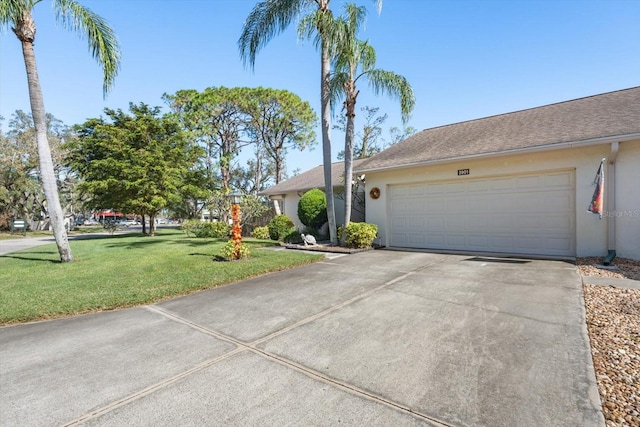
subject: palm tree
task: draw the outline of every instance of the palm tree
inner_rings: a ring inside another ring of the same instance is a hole
[[[254,67],[257,53],[262,48],[276,35],[284,31],[294,19],[309,11],[301,23],[298,34],[310,36],[314,32],[316,36],[316,45],[320,45],[321,59],[321,122],[325,187],[330,238],[332,244],[337,244],[336,224],[333,193],[331,181],[331,142],[330,138],[331,120],[330,71],[331,60],[329,51],[333,18],[329,6],[330,0],[262,0],[254,7],[245,21],[241,35],[238,41],[241,56],[246,64]],[[379,11],[383,0],[375,0]]]
[[[331,87],[332,101],[344,98],[343,106],[347,120],[345,133],[344,166],[344,195],[345,205],[343,233],[340,238],[343,243],[346,236],[346,229],[350,222],[352,195],[353,150],[355,115],[355,108],[358,94],[357,83],[359,79],[366,77],[370,87],[375,94],[387,94],[400,100],[401,111],[403,123],[407,122],[415,104],[415,100],[412,88],[404,77],[395,73],[375,68],[376,57],[374,48],[365,41],[356,39],[357,33],[366,16],[366,9],[350,3],[345,6],[345,16],[337,19],[332,34],[333,45],[331,47],[334,57],[333,63],[334,72],[331,78]]]
[[[64,217],[60,203],[50,147],[47,139],[46,118],[43,97],[38,76],[34,48],[36,28],[31,11],[42,0],[3,0],[0,4],[0,27],[5,28],[9,25],[21,43],[26,70],[31,108],[36,134],[40,166],[40,173],[53,232],[60,256],[61,262],[69,262],[73,260],[64,223]],[[114,33],[102,18],[73,0],[52,0],[56,15],[65,27],[76,31],[87,37],[90,51],[103,68],[104,78],[103,92],[105,96],[111,86],[119,68],[120,52]]]

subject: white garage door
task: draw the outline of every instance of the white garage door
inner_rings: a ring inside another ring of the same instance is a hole
[[[462,179],[454,181],[389,186],[390,220],[390,246],[397,247],[514,253],[571,256],[575,255],[575,171],[558,171],[542,173],[483,179]]]

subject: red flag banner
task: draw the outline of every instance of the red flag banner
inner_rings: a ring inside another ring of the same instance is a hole
[[[602,218],[603,210],[604,186],[605,177],[604,176],[604,165],[605,159],[603,158],[601,162],[597,172],[594,180],[595,190],[593,194],[591,202],[589,206],[588,211],[595,214],[598,214],[600,218]]]

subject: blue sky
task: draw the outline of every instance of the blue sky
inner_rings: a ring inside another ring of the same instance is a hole
[[[377,52],[377,67],[404,75],[412,85],[416,96],[416,106],[409,124],[418,130],[577,98],[640,85],[640,0],[384,0],[381,15],[376,14],[373,1],[359,0],[369,11],[366,27],[360,37],[369,41]],[[116,32],[122,49],[122,67],[109,96],[103,100],[101,70],[89,54],[85,41],[56,24],[49,1],[44,1],[36,6],[34,15],[38,29],[35,46],[46,110],[70,126],[101,115],[105,107],[127,109],[130,102],[164,106],[160,96],[182,89],[202,89],[212,86],[259,86],[286,89],[309,101],[319,115],[319,55],[311,42],[297,40],[294,27],[273,39],[258,55],[254,71],[244,68],[238,53],[237,42],[244,20],[257,1],[249,0],[80,0],[88,7],[106,19]],[[26,78],[19,43],[11,31],[6,29],[0,36],[0,114],[7,120],[16,109],[29,110]],[[390,115],[385,127],[400,126],[399,104],[385,97],[374,97],[362,86],[357,106],[377,106]],[[289,152],[288,170],[311,168],[323,163],[320,145],[313,151]],[[333,131],[333,152],[335,157],[344,143],[343,134]],[[334,0],[330,3],[335,12],[340,12],[344,1]]]

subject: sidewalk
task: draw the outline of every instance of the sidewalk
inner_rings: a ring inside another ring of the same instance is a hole
[[[40,236],[42,237],[20,238],[14,239],[0,240],[0,255],[2,255],[52,243],[56,243],[53,236]],[[123,234],[135,232],[131,230],[123,230],[121,231],[117,231],[113,233],[106,232],[80,234],[74,235],[69,235],[69,240],[78,240],[92,238],[98,236],[105,236]]]

